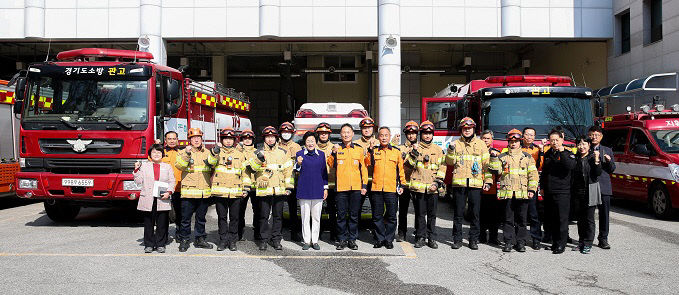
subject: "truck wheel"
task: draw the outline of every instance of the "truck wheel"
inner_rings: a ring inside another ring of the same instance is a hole
[[[670,196],[666,188],[661,184],[657,183],[652,187],[650,195],[650,204],[653,211],[657,218],[662,219],[667,219],[671,217],[673,213],[673,211]]]
[[[52,220],[56,222],[66,222],[74,220],[78,214],[80,210],[80,206],[73,205],[66,201],[55,201],[53,205],[47,200],[44,204],[45,211],[48,217]]]

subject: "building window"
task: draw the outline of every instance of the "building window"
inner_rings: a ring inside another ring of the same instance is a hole
[[[643,4],[644,37],[644,44],[648,44],[662,40],[662,0],[646,0]]]
[[[332,71],[328,73],[324,73],[324,82],[356,82],[356,56],[323,56],[323,64],[325,69],[329,69]]]
[[[629,52],[631,47],[630,38],[630,14],[629,9],[617,16],[619,27],[619,49],[620,47],[619,53],[622,54]]]

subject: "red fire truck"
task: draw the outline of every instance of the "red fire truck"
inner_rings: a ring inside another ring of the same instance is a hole
[[[15,176],[19,169],[17,144],[16,140],[18,131],[18,122],[13,115],[14,93],[14,89],[7,86],[8,81],[0,80],[0,130],[4,130],[0,134],[0,197],[7,196],[13,196],[15,191]]]
[[[57,62],[32,63],[16,80],[16,112],[21,114],[20,143],[20,171],[17,175],[17,195],[24,198],[45,200],[45,212],[54,221],[74,220],[82,206],[105,206],[130,204],[139,194],[131,173],[136,161],[147,158],[147,151],[157,138],[162,140],[164,132],[173,131],[178,133],[180,145],[186,145],[188,128],[198,127],[203,129],[205,142],[208,147],[215,144],[219,129],[230,126],[237,130],[251,127],[247,117],[250,107],[248,98],[244,95],[211,83],[200,83],[185,79],[179,70],[149,62],[153,57],[149,52],[94,48],[87,48],[62,52],[57,55]]]
[[[679,206],[679,105],[675,104],[668,110],[663,105],[647,106],[642,106],[640,112],[631,112],[601,118],[604,128],[604,136],[602,144],[611,148],[615,154],[616,168],[615,173],[611,175],[613,195],[618,198],[640,201],[649,204],[656,216],[663,219],[670,218]]]
[[[434,142],[445,148],[460,135],[457,124],[463,117],[470,117],[477,121],[477,134],[487,129],[492,130],[495,136],[494,146],[500,149],[506,147],[505,135],[510,129],[517,128],[531,127],[535,129],[537,138],[546,138],[549,131],[556,126],[563,126],[567,138],[572,139],[578,135],[584,134],[593,121],[592,110],[592,89],[574,86],[571,78],[563,76],[537,75],[521,75],[517,76],[492,76],[482,80],[474,80],[463,86],[450,85],[445,97],[422,98],[422,119],[434,122],[436,126]]]

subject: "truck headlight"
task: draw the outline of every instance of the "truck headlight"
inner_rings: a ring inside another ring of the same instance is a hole
[[[37,189],[37,185],[38,181],[35,179],[19,179],[19,188],[22,189]]]
[[[675,182],[679,182],[679,165],[675,164],[669,164],[668,167],[669,168],[673,178]]]
[[[123,181],[123,190],[130,191],[142,190],[141,189],[141,187],[137,185],[134,181],[130,180],[126,181]]]

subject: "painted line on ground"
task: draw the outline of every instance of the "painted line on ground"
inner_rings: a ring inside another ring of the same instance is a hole
[[[230,255],[208,254],[180,254],[140,253],[45,253],[23,252],[18,252],[12,253],[10,252],[0,253],[0,257],[25,257],[29,256],[40,257],[171,257],[224,258],[239,258],[262,259],[299,259],[303,260],[308,259],[381,259],[387,258],[406,259],[412,259],[417,257],[412,255],[369,255],[363,256],[353,255],[349,256],[343,255],[314,255],[300,256],[292,255],[288,256],[282,255]]]

